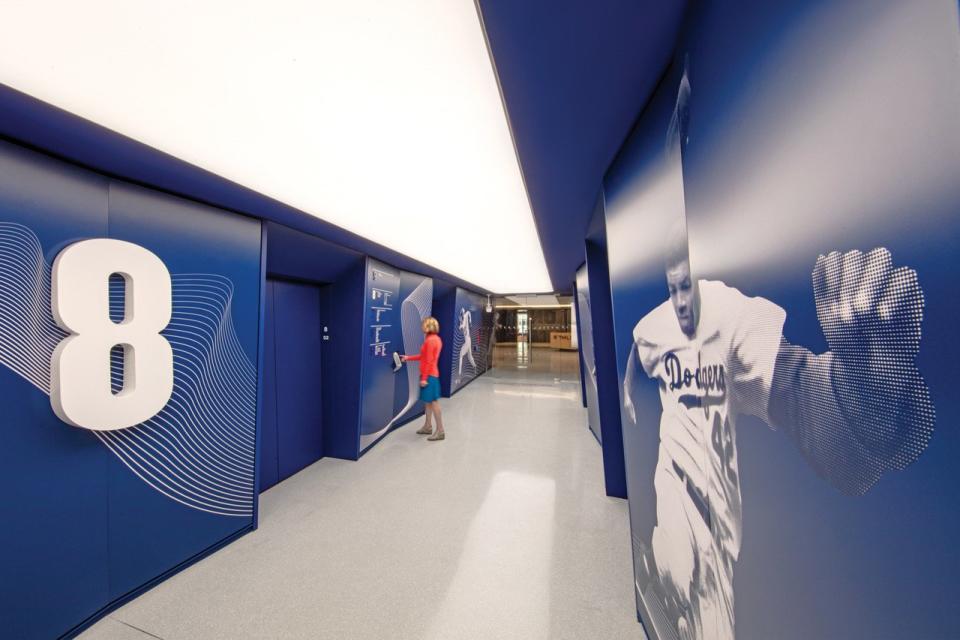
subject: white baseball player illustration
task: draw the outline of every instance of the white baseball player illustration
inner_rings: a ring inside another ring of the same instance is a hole
[[[582,340],[581,347],[584,362],[590,383],[595,390],[596,386],[596,364],[592,338],[588,337]],[[584,291],[578,290],[577,294],[579,306],[581,310],[581,315],[582,331],[586,334],[590,329],[591,317],[592,319],[589,298]]]
[[[464,358],[466,357],[475,371],[477,367],[472,351],[471,323],[472,319],[471,311],[461,307],[458,327],[463,337],[463,342],[460,348],[459,355],[459,360],[458,375],[462,375],[463,371]]]
[[[676,217],[667,238],[664,267],[670,297],[636,323],[624,384],[624,403],[628,419],[637,424],[632,390],[647,377],[658,382],[661,405],[658,458],[654,474],[656,520],[649,546],[635,538],[637,589],[653,623],[654,637],[716,640],[735,639],[733,573],[742,543],[742,505],[736,442],[736,416],[749,413],[788,436],[815,472],[845,494],[862,495],[888,470],[901,470],[918,458],[933,435],[934,412],[927,387],[915,364],[921,336],[923,297],[915,271],[905,267],[894,268],[888,250],[834,252],[819,256],[813,268],[813,298],[829,351],[818,355],[783,338],[786,311],[767,299],[748,296],[722,282],[696,278],[691,271],[682,190]],[[680,162],[690,86],[684,73],[667,143],[668,162]]]

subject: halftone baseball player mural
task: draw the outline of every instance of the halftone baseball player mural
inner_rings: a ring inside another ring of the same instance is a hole
[[[474,358],[473,353],[471,330],[472,316],[470,310],[461,307],[459,313],[458,329],[463,339],[463,342],[459,349],[458,360],[458,376],[462,376],[463,372],[464,358],[468,360],[474,371],[478,368]]]
[[[625,429],[638,428],[634,397],[640,385],[657,384],[662,411],[659,422],[659,443],[653,481],[656,499],[656,520],[649,542],[634,535],[637,591],[651,617],[655,638],[724,640],[736,637],[734,576],[743,538],[743,510],[749,507],[750,495],[741,495],[736,433],[737,416],[754,415],[792,442],[812,471],[845,495],[862,496],[888,471],[905,469],[923,453],[934,430],[934,406],[916,363],[922,332],[924,296],[914,269],[897,265],[887,248],[835,251],[812,258],[811,299],[828,348],[823,354],[789,342],[783,334],[787,313],[775,302],[743,292],[720,281],[697,278],[695,256],[689,256],[681,162],[686,142],[690,83],[684,71],[666,138],[665,175],[663,263],[668,299],[635,322],[624,380]]]
[[[453,329],[450,341],[451,346],[449,358],[450,392],[454,392],[487,370],[492,328],[492,314],[484,313],[485,297],[479,294],[458,287],[455,293],[448,326]]]

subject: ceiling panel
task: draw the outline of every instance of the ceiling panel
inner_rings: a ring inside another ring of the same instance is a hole
[[[551,287],[477,11],[473,3],[432,0],[383,1],[283,0],[255,3],[217,0],[153,3],[105,0],[77,3],[37,0],[6,3],[0,29],[0,82],[211,173],[481,287],[496,291],[548,291]]]
[[[600,189],[602,177],[668,63],[673,50],[685,3],[679,0],[525,0],[478,0],[489,44],[492,51],[538,231],[554,289],[570,292],[576,268],[584,261],[583,239]]]

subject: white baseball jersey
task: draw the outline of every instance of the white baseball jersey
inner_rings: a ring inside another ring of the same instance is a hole
[[[689,598],[691,588],[701,588],[699,609],[720,622],[701,621],[700,629],[715,629],[703,637],[732,635],[733,617],[732,570],[741,546],[742,514],[735,436],[735,414],[748,413],[765,419],[775,363],[781,340],[785,311],[766,299],[747,296],[721,282],[700,280],[700,315],[696,333],[692,338],[683,333],[669,299],[642,318],[633,331],[636,354],[646,374],[659,382],[662,411],[659,430],[660,442],[655,482],[658,520],[652,546],[662,578],[671,580]],[[695,567],[699,567],[700,586],[692,585]]]

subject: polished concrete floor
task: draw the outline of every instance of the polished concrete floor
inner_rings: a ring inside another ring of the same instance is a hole
[[[414,433],[420,423],[406,424],[383,440],[358,462],[324,459],[260,496],[260,529],[182,572],[109,616],[80,636],[85,640],[162,640],[369,638],[404,639],[466,639],[643,638],[635,618],[626,502],[604,496],[600,448],[584,424],[586,414],[580,403],[576,353],[537,349],[525,354],[512,347],[499,347],[495,368],[442,403],[448,436],[444,442],[430,443]]]

